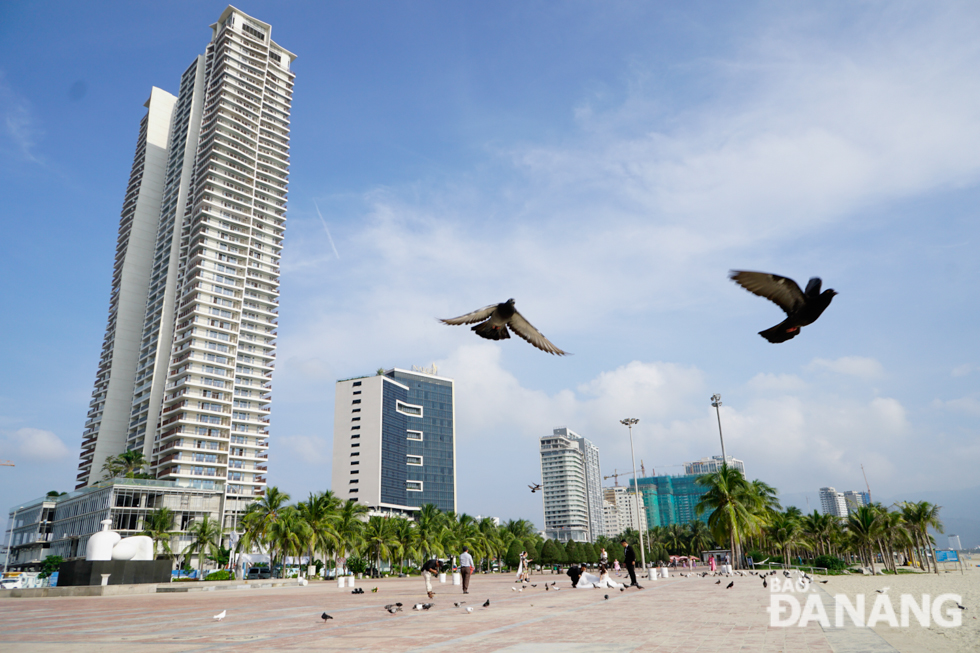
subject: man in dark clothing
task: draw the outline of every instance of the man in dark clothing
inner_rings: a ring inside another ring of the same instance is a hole
[[[571,579],[573,588],[576,586],[581,576],[582,572],[581,568],[579,566],[572,564],[569,568],[566,573]]]
[[[433,591],[431,582],[433,575],[438,574],[440,566],[438,559],[431,559],[423,564],[421,569],[423,578],[424,577],[427,594],[430,599],[434,598],[435,594]]]
[[[625,549],[624,554],[624,563],[631,580],[630,586],[634,586],[640,589],[644,589],[638,584],[634,568],[636,560],[635,552],[624,538],[621,542]]]

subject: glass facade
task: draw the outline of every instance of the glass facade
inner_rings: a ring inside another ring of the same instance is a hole
[[[643,496],[648,527],[661,526],[668,526],[672,524],[685,524],[695,519],[707,523],[708,513],[698,516],[695,509],[702,496],[708,491],[708,487],[699,485],[694,481],[702,475],[686,475],[682,476],[665,476],[647,477],[638,479],[638,487]],[[633,480],[629,479],[629,486],[633,487]]]
[[[408,474],[402,482],[403,493],[406,498],[402,505],[417,507],[430,503],[444,511],[455,511],[454,407],[453,384],[451,380],[395,369],[387,372],[387,376],[408,387],[408,392],[402,400],[407,405],[397,414],[407,421],[401,431],[402,451],[402,465]],[[422,491],[405,491],[406,484],[405,480],[421,482]],[[407,456],[420,456],[423,462],[421,466],[406,464]],[[421,415],[414,414],[413,406],[421,407]]]
[[[406,432],[409,417],[398,409],[399,404],[407,402],[407,392],[403,387],[391,382],[383,383],[381,434],[381,501],[388,504],[409,505],[406,488],[407,473],[406,458],[409,453]]]

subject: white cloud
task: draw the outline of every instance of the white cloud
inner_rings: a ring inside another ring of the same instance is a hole
[[[13,460],[16,464],[17,460],[36,461],[54,461],[70,456],[70,451],[58,436],[49,431],[26,427],[13,431],[0,431],[0,457]]]
[[[4,131],[21,156],[32,162],[39,162],[33,151],[35,143],[39,133],[29,102],[9,87],[4,78],[4,74],[0,70],[0,117],[3,123]]]
[[[754,391],[766,391],[789,392],[798,391],[807,387],[807,383],[796,375],[788,374],[759,373],[748,381],[748,386]]]
[[[840,374],[866,379],[880,378],[883,374],[883,367],[877,360],[865,357],[851,356],[832,360],[816,358],[806,366],[807,371],[828,370]]]
[[[971,373],[977,367],[970,364],[964,364],[956,367],[952,370],[951,375],[954,377],[962,377],[967,375]]]
[[[980,400],[974,397],[963,397],[961,398],[945,401],[939,399],[935,399],[932,404],[934,408],[938,408],[963,413],[980,416]]]

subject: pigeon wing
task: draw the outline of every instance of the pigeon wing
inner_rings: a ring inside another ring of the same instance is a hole
[[[499,305],[493,304],[464,315],[454,318],[438,320],[444,324],[453,325],[463,325],[481,322],[490,317]]]
[[[567,355],[568,353],[558,348],[545,337],[516,310],[509,323],[513,331],[524,340],[541,350],[556,355]]]
[[[787,314],[791,314],[805,303],[805,297],[796,282],[791,279],[777,275],[767,273],[748,271],[737,271],[733,270],[730,274],[730,278],[749,292],[768,299],[782,308]]]

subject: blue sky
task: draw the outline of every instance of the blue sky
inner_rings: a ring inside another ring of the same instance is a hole
[[[895,500],[977,487],[980,461],[980,357],[976,343],[980,164],[980,10],[970,3],[737,3],[441,2],[285,3],[242,2],[238,8],[273,25],[273,39],[298,55],[292,124],[292,163],[269,480],[297,497],[329,487],[334,381],[383,367],[433,364],[457,382],[459,510],[541,522],[541,501],[525,485],[540,478],[536,439],[565,425],[599,444],[604,474],[629,468],[629,444],[619,418],[639,417],[635,449],[648,469],[677,474],[681,462],[720,452],[710,395],[721,392],[727,451],[797,504],[825,485],[861,490],[863,462],[875,497]],[[118,218],[145,101],[153,84],[176,93],[180,74],[205,47],[223,3],[44,3],[4,3],[0,25],[0,190],[3,196],[3,345],[0,349],[0,457],[18,465],[0,468],[0,506],[71,487],[104,327]],[[771,345],[755,334],[781,320],[781,310],[726,280],[732,268],[781,273],[802,283],[815,275],[840,293],[822,319],[787,344]],[[531,323],[574,357],[553,358],[515,339],[497,345],[435,322],[512,296]],[[959,530],[980,529],[968,514]]]

